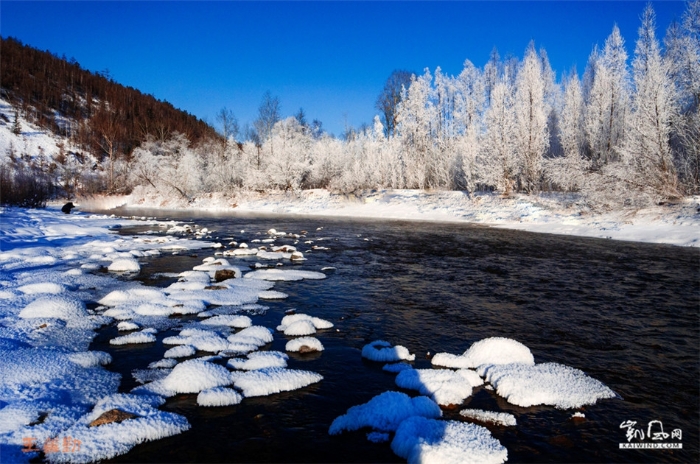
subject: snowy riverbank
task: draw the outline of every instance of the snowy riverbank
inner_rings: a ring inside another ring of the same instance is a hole
[[[188,202],[164,197],[141,189],[130,196],[86,199],[79,202],[82,209],[104,209],[121,206],[152,208],[205,210],[209,211],[304,215],[472,223],[542,233],[549,233],[696,247],[700,245],[700,196],[691,197],[662,205],[605,212],[592,211],[574,195],[544,194],[535,196],[519,195],[508,197],[492,194],[469,194],[452,191],[384,190],[366,192],[358,196],[333,194],[325,190],[309,190],[295,194],[279,192],[262,194],[253,192],[237,196],[222,194],[213,194]]]

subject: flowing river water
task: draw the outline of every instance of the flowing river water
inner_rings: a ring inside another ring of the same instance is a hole
[[[310,231],[296,246],[309,258],[302,265],[285,264],[285,268],[316,270],[332,265],[326,280],[276,283],[274,289],[289,294],[288,299],[264,302],[269,311],[253,317],[254,324],[275,328],[289,308],[331,321],[336,326],[315,335],[326,347],[322,353],[299,355],[290,353],[289,368],[320,372],[325,380],[300,390],[265,397],[247,398],[237,406],[213,408],[197,407],[195,394],[171,397],[162,408],[186,416],[193,428],[181,435],[143,444],[111,462],[401,462],[386,443],[370,443],[365,430],[329,437],[328,428],[335,417],[387,390],[402,391],[394,383],[395,375],[382,371],[382,364],[361,359],[362,346],[378,338],[406,346],[416,357],[415,368],[430,368],[430,356],[437,352],[463,353],[474,342],[487,337],[509,337],[529,346],[537,362],[555,362],[578,368],[613,389],[620,397],[570,411],[547,406],[524,408],[512,405],[485,387],[478,387],[459,409],[444,411],[445,419],[462,420],[458,410],[468,408],[507,412],[517,416],[515,428],[484,424],[508,450],[508,462],[698,462],[700,410],[700,250],[689,248],[532,233],[456,224],[294,217],[275,217],[127,210],[116,213],[191,221],[212,231],[212,241],[265,239],[268,228],[295,233]],[[160,332],[157,344],[112,346],[107,342],[118,333],[113,326],[102,330],[90,348],[110,352],[115,360],[108,368],[123,374],[121,391],[127,392],[137,385],[130,372],[161,358],[168,347],[159,342],[176,331]],[[619,449],[627,441],[623,421],[634,421],[646,434],[649,421],[661,420],[665,432],[681,429],[682,450]],[[202,251],[152,259],[143,265],[140,278],[148,285],[167,286],[177,279],[157,276],[191,269],[214,251]],[[283,351],[288,338],[278,331],[269,349]],[[227,258],[245,270],[258,259]],[[329,249],[310,251],[306,239]],[[583,412],[586,419],[572,420],[575,411]],[[284,237],[277,244],[294,243]]]

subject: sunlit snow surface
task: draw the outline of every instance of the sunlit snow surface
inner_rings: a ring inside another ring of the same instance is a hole
[[[475,342],[465,353],[459,356],[447,353],[437,353],[432,359],[432,365],[454,368],[474,368],[486,364],[498,364],[521,363],[529,365],[534,365],[534,358],[528,347],[519,342],[512,339],[500,337],[492,337]]]

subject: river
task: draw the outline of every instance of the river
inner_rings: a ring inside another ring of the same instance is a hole
[[[479,339],[496,336],[513,338],[529,347],[537,362],[555,362],[578,368],[617,392],[622,399],[607,399],[581,409],[586,419],[572,420],[573,411],[544,406],[523,408],[509,404],[493,392],[479,386],[461,407],[507,412],[517,416],[517,427],[486,426],[508,450],[508,462],[698,462],[700,402],[700,250],[689,248],[532,233],[466,225],[419,222],[213,214],[126,209],[115,214],[188,220],[213,231],[212,241],[263,239],[270,228],[293,233],[309,232],[296,246],[309,258],[295,269],[319,270],[330,265],[335,268],[324,281],[278,282],[273,289],[290,294],[286,300],[264,302],[269,311],[252,318],[255,324],[275,328],[289,308],[334,322],[335,328],[317,333],[326,350],[315,355],[290,355],[289,367],[320,372],[325,380],[301,390],[258,398],[246,398],[240,405],[218,408],[197,407],[195,395],[179,395],[168,400],[163,409],[186,415],[193,429],[177,436],[140,445],[111,462],[400,462],[387,445],[367,441],[365,431],[328,436],[328,427],[335,417],[387,390],[397,390],[395,375],[382,371],[382,365],[361,359],[360,349],[377,338],[406,346],[416,357],[414,368],[430,368],[430,356],[437,352],[461,353]],[[129,373],[159,359],[169,346],[158,344],[115,347],[108,344],[117,329],[104,328],[90,348],[110,352],[115,360],[109,368],[123,374],[122,392],[137,386]],[[643,429],[653,420],[661,420],[665,431],[682,430],[682,450],[620,449],[618,444],[627,442],[621,422],[634,421]],[[166,286],[175,280],[161,273],[187,271],[213,252],[211,251],[151,259],[142,269],[140,278],[150,285]],[[287,338],[278,331],[269,349],[284,351]],[[245,269],[258,259],[229,258],[230,262]],[[446,419],[462,420],[457,410],[443,411]],[[308,251],[307,239],[328,250]],[[292,243],[294,239],[279,239],[277,244]],[[159,340],[176,332],[158,333]]]

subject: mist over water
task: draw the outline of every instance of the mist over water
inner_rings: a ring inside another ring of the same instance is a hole
[[[497,336],[512,338],[530,347],[537,363],[556,362],[580,369],[618,393],[622,399],[607,399],[581,409],[586,420],[571,421],[574,410],[558,410],[550,406],[515,407],[482,386],[456,410],[443,412],[446,419],[462,420],[458,410],[468,408],[508,412],[517,416],[517,427],[487,426],[508,450],[509,462],[697,462],[700,364],[700,253],[697,249],[539,234],[452,224],[310,218],[198,215],[126,210],[122,214],[189,219],[213,231],[211,240],[227,244],[232,236],[238,242],[267,238],[265,232],[271,228],[291,233],[309,232],[296,246],[309,259],[299,266],[285,262],[285,267],[317,271],[326,266],[335,267],[324,281],[278,282],[273,289],[290,294],[286,300],[261,302],[270,308],[265,315],[253,316],[254,324],[275,328],[289,308],[331,321],[336,327],[317,333],[326,350],[309,356],[290,353],[289,368],[319,372],[325,380],[300,390],[259,398],[245,398],[240,405],[217,408],[197,407],[195,395],[181,395],[168,399],[164,409],[186,415],[193,429],[177,436],[141,445],[113,462],[401,462],[386,444],[369,443],[365,431],[328,436],[328,428],[335,417],[385,391],[399,389],[381,364],[361,359],[360,349],[377,338],[405,346],[416,355],[415,368],[430,368],[430,357],[437,352],[460,354],[480,339]],[[167,348],[159,340],[176,332],[161,332],[155,345],[116,347],[107,344],[117,331],[108,327],[98,337],[91,348],[110,352],[115,360],[109,368],[123,374],[122,392],[137,386],[130,373],[160,359]],[[619,443],[627,442],[621,422],[635,420],[643,429],[650,420],[661,420],[666,430],[683,429],[683,450],[619,450]],[[214,252],[210,250],[188,255],[162,256],[143,266],[140,277],[149,285],[168,285],[174,278],[158,278],[157,274],[189,270]],[[282,351],[289,338],[277,331],[269,349]],[[257,258],[228,258],[231,263],[246,269]],[[329,250],[311,251],[306,239]],[[282,238],[276,244],[294,243],[292,239]]]

